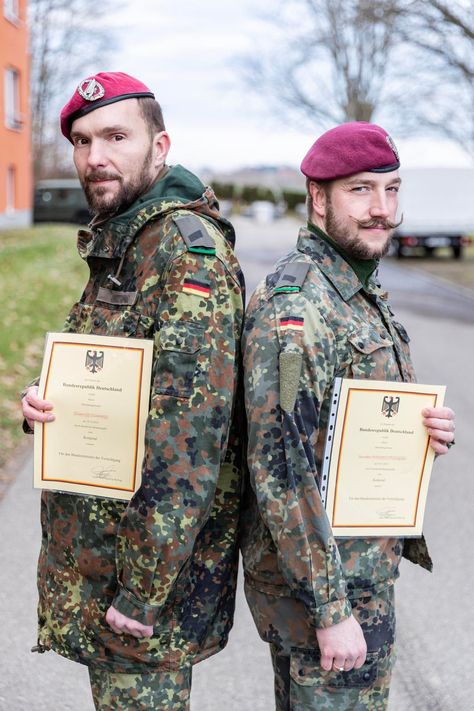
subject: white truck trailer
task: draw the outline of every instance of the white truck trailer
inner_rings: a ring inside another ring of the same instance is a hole
[[[449,248],[453,257],[458,259],[462,257],[464,247],[474,241],[474,168],[422,168],[400,170],[402,181],[400,196],[401,213],[403,213],[403,223],[395,232],[392,244],[392,253],[400,258],[415,254],[422,254],[432,257],[438,248]]]

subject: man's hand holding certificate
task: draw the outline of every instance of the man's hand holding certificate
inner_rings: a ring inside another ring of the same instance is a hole
[[[54,421],[38,425],[35,429],[35,448],[34,487],[129,500],[140,484],[143,455],[144,429],[148,412],[153,342],[147,340],[59,333],[49,333],[47,340],[39,390],[40,396],[54,405]]]
[[[409,383],[338,379],[335,386],[324,460],[321,489],[334,535],[341,537],[402,536],[421,536],[428,487],[435,451],[430,445],[430,433],[424,425],[422,413],[425,409],[442,406],[446,387]]]

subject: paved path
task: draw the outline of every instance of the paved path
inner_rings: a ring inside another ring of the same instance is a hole
[[[423,288],[409,281],[405,271],[389,266],[383,277],[389,281],[397,314],[412,336],[414,358],[420,382],[445,382],[448,386],[448,400],[458,414],[457,444],[451,454],[437,463],[431,486],[425,529],[435,563],[433,576],[404,562],[397,589],[399,654],[390,706],[390,711],[471,711],[473,707],[474,683],[472,644],[474,629],[472,614],[474,520],[472,516],[473,484],[472,384],[469,365],[474,351],[474,330],[468,321],[474,305],[462,306],[454,292],[441,291],[431,282]],[[0,605],[1,615],[0,676],[0,711],[92,711],[86,670],[51,653],[36,655],[28,651],[35,642],[35,569],[39,543],[39,494],[31,489],[31,460],[27,456],[0,506]],[[240,593],[235,625],[228,647],[221,653],[196,667],[191,711],[272,711],[272,677],[266,646],[258,638],[244,602]],[[295,226],[287,221],[258,226],[242,219],[237,220],[240,238],[239,250],[250,289],[278,256],[293,245]]]

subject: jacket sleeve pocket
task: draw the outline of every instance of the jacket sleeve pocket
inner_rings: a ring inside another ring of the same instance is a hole
[[[200,323],[189,321],[172,321],[162,325],[158,335],[158,348],[154,378],[154,393],[175,397],[188,398],[192,395],[199,355],[202,347],[204,333],[204,326]]]

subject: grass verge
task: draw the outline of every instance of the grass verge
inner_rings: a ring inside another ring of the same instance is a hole
[[[54,225],[47,224],[27,229],[0,231],[0,295],[3,306],[2,325],[0,332],[0,400],[2,404],[0,411],[0,470],[4,467],[23,435],[21,428],[22,419],[19,403],[19,393],[27,383],[39,374],[43,351],[45,331],[61,330],[70,306],[79,298],[88,273],[87,265],[79,258],[76,248],[76,227],[72,225]]]

